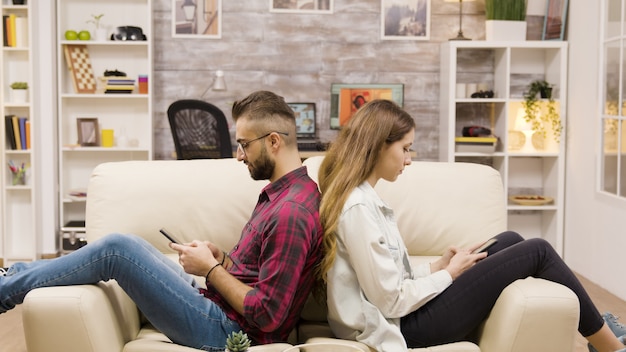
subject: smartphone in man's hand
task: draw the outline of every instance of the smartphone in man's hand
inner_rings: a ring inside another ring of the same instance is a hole
[[[169,232],[164,228],[162,228],[159,230],[161,234],[162,234],[169,240],[173,243],[179,244],[183,246],[184,242],[180,240]]]

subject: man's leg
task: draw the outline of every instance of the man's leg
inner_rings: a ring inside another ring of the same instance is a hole
[[[239,330],[238,325],[227,319],[220,308],[200,294],[197,288],[192,285],[193,277],[183,273],[181,269],[144,240],[136,236],[112,234],[92,243],[68,255],[56,259],[15,265],[9,271],[8,276],[0,278],[0,312],[4,312],[23,302],[25,295],[32,290],[39,287],[64,286],[96,283],[102,280],[115,279],[153,325],[175,342],[197,348],[208,346],[223,347],[226,337],[230,332]]]

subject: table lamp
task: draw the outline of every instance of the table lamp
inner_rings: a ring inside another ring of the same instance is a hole
[[[459,2],[459,29],[457,37],[448,39],[450,40],[472,40],[469,38],[464,37],[462,29],[462,12],[463,2],[466,1],[464,2],[475,1],[473,0],[444,0],[447,2]]]
[[[526,152],[528,153],[533,152],[537,152],[532,142],[532,139],[534,132],[532,128],[532,124],[526,120],[525,116],[526,114],[524,109],[520,107],[517,112],[515,123],[515,130],[523,133],[525,138],[524,139],[524,143],[523,147],[518,152]]]

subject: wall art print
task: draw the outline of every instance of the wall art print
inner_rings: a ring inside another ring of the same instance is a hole
[[[222,0],[172,0],[172,37],[177,38],[217,39],[221,38],[222,4]]]
[[[429,40],[430,36],[430,13],[431,9],[430,0],[381,0],[381,38],[384,40]]]

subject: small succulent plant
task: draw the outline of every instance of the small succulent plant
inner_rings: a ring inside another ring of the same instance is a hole
[[[240,331],[238,332],[232,332],[227,338],[226,342],[226,346],[227,351],[232,352],[242,352],[247,351],[251,344],[251,342],[248,337],[246,333]]]

